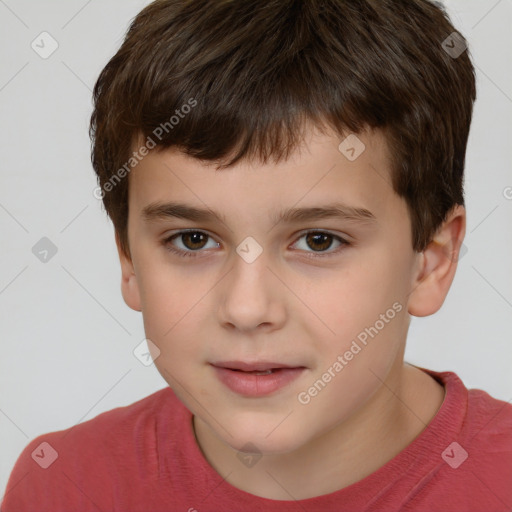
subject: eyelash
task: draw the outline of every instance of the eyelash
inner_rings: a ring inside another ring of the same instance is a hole
[[[200,233],[205,235],[210,238],[214,238],[210,235],[202,231],[194,229],[180,231],[162,240],[162,244],[166,250],[180,257],[199,257],[198,253],[202,252],[201,250],[193,251],[184,251],[176,248],[170,245],[171,241],[186,233]],[[310,230],[308,231],[302,232],[296,241],[311,233],[318,234],[324,234],[332,237],[340,242],[341,244],[336,250],[329,252],[320,252],[318,253],[306,251],[308,258],[325,258],[337,254],[346,247],[350,246],[351,243],[339,236],[326,231],[318,230]]]

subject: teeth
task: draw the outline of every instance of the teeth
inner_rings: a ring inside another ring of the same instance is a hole
[[[268,375],[272,373],[273,373],[273,369],[269,369],[264,371],[260,371],[254,370],[256,371],[251,371],[235,370],[238,371],[242,371],[240,372],[256,375]]]
[[[256,371],[246,371],[238,369],[233,369],[231,370],[236,371],[250,374],[257,375],[268,375],[274,372],[274,369],[270,369],[262,371],[254,370]]]

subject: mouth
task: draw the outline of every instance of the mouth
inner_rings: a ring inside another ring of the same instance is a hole
[[[256,362],[228,361],[211,363],[216,375],[221,382],[232,391],[240,395],[256,397],[265,396],[276,392],[285,387],[302,374],[307,368],[303,366],[295,366],[274,362],[266,362],[262,361]]]

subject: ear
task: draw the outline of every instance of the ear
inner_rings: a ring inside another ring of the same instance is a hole
[[[447,295],[456,271],[461,245],[465,235],[466,223],[466,215],[464,206],[458,205],[451,210],[443,224],[436,233],[433,240],[419,256],[417,274],[412,284],[412,289],[408,303],[408,311],[412,316],[422,317],[431,315],[440,309]]]
[[[136,311],[142,311],[138,283],[133,264],[130,257],[123,252],[118,234],[116,233],[115,238],[121,266],[122,277],[121,282],[121,289],[123,298],[126,304],[132,309]]]

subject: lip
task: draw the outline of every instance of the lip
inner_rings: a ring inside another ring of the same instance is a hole
[[[278,391],[286,386],[301,375],[307,369],[303,366],[292,366],[280,363],[261,361],[255,362],[227,361],[211,363],[217,377],[222,383],[232,391],[238,394],[249,397],[260,397],[269,395]],[[272,373],[265,375],[259,375],[251,372],[262,372],[272,370]]]
[[[210,363],[216,367],[225,368],[235,370],[239,370],[248,372],[251,371],[265,371],[269,369],[292,368],[297,368],[300,366],[294,366],[280,363],[276,362],[258,361],[253,362],[235,361],[223,361],[219,362]]]

